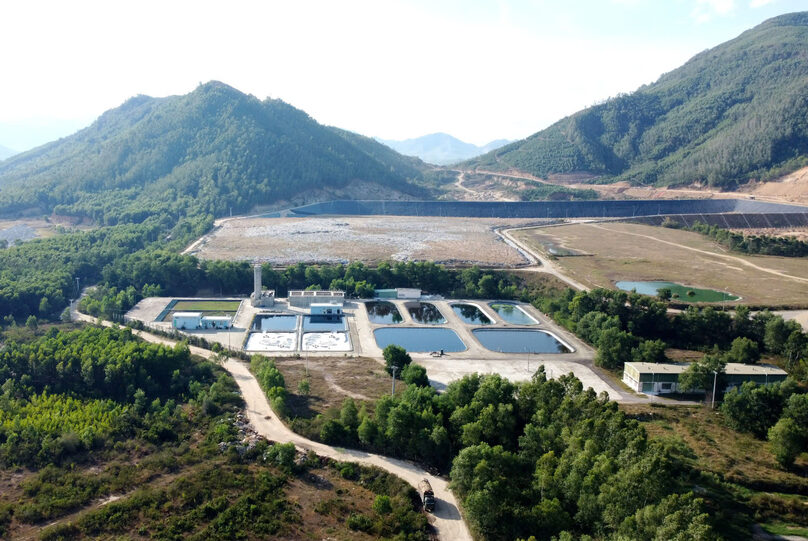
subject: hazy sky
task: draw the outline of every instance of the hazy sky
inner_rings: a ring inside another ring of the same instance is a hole
[[[318,121],[372,136],[400,139],[442,131],[478,145],[497,138],[522,138],[581,108],[653,81],[699,52],[734,37],[771,16],[808,8],[807,0],[551,0],[497,1],[449,0],[205,1],[144,0],[66,1],[9,0],[0,3],[0,57],[2,61],[0,92],[0,144],[21,151],[73,132],[136,94],[163,96],[190,92],[201,82],[217,79],[260,98],[280,98],[306,111]]]

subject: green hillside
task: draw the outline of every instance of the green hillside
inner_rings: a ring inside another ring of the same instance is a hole
[[[543,131],[471,161],[467,165],[500,170],[515,168],[543,177],[553,173],[586,171],[617,180],[666,185],[700,182],[729,187],[753,178],[768,179],[808,163],[808,11],[772,18],[732,40],[697,55],[681,67],[664,75],[656,82],[563,119]]]
[[[399,155],[373,140],[318,124],[307,114],[277,99],[260,101],[219,82],[209,82],[186,95],[157,99],[140,95],[103,114],[92,125],[74,135],[0,162],[0,213],[7,214],[35,208],[39,211],[88,216],[100,223],[140,222],[150,215],[224,215],[232,205],[233,212],[243,212],[258,204],[264,204],[306,190],[322,187],[341,188],[353,180],[369,181],[416,195],[424,193],[409,182],[421,179],[422,162]]]

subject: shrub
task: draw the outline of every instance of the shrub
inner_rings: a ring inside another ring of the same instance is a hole
[[[362,514],[352,513],[348,518],[346,523],[349,528],[353,530],[366,532],[370,530],[373,524],[370,518]]]

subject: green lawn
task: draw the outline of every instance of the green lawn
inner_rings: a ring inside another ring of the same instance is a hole
[[[214,311],[233,312],[237,311],[241,301],[220,300],[181,300],[176,302],[172,308],[172,311]]]

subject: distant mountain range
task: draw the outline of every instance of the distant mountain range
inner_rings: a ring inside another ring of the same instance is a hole
[[[636,183],[666,185],[698,183],[729,187],[754,179],[770,179],[808,164],[808,11],[772,18],[732,40],[697,55],[679,68],[664,75],[656,82],[576,113],[529,137],[470,161],[465,166],[499,170],[516,169],[542,177],[558,173],[589,172],[612,180],[628,180]]]
[[[427,190],[416,185],[426,167],[419,159],[402,156],[370,138],[319,124],[303,112],[279,100],[260,100],[219,82],[209,82],[186,95],[161,98],[138,96],[103,114],[93,124],[75,134],[0,162],[0,214],[31,211],[87,216],[100,223],[139,222],[152,215],[223,215],[230,211],[245,212],[254,207],[298,196],[314,190],[343,188],[358,181],[379,185],[386,192],[396,191],[424,198]]]
[[[0,145],[0,160],[4,160],[16,154],[18,152],[7,147]]]
[[[464,142],[450,135],[443,133],[435,133],[415,138],[399,141],[376,138],[376,140],[388,146],[403,155],[417,157],[428,163],[439,165],[446,165],[455,163],[475,157],[508,144],[509,140],[501,139],[493,141],[483,146],[478,146]]]

